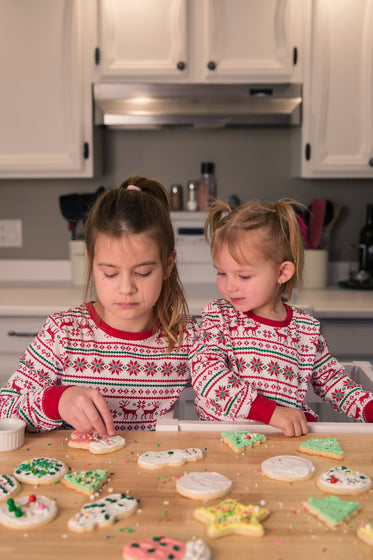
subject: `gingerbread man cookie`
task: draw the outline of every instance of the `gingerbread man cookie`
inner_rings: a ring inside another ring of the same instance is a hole
[[[101,454],[114,452],[122,449],[125,445],[125,439],[120,436],[113,436],[104,438],[96,432],[80,432],[76,430],[72,432],[72,433],[68,442],[69,447],[81,449],[86,449],[94,454]]]
[[[179,449],[175,449],[167,451],[149,451],[140,455],[138,458],[138,465],[144,468],[151,469],[151,470],[161,468],[166,466],[177,467],[189,462],[193,462],[203,459],[203,452],[199,449],[193,448],[189,448],[184,450]]]
[[[88,503],[82,506],[81,511],[72,516],[68,522],[68,528],[73,531],[78,532],[84,532],[91,531],[97,527],[105,527],[113,524],[116,520],[130,516],[137,510],[137,502],[134,498],[129,497],[125,494],[111,494],[96,501]]]

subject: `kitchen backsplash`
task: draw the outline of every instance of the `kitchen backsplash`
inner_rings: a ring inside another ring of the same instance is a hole
[[[173,183],[180,183],[186,188],[187,180],[199,178],[201,161],[214,161],[218,183],[218,196],[224,198],[235,194],[244,202],[252,198],[274,200],[284,197],[291,197],[308,204],[316,197],[329,199],[343,206],[342,213],[333,231],[330,246],[330,260],[335,261],[347,261],[347,246],[357,242],[360,228],[364,220],[367,203],[372,202],[372,180],[332,180],[300,179],[291,176],[292,129],[256,128],[243,130],[213,130],[105,131],[103,140],[104,162],[104,172],[93,179],[49,180],[0,180],[0,219],[21,219],[23,228],[23,246],[19,248],[0,248],[0,259],[10,259],[67,260],[69,255],[68,242],[70,236],[59,208],[59,196],[76,192],[92,192],[102,185],[114,187],[131,174],[142,174],[158,179],[168,188]]]

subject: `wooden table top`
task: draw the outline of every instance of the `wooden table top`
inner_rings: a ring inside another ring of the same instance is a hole
[[[373,477],[373,434],[338,434],[337,438],[345,454],[344,462],[318,457],[311,457],[297,452],[299,444],[310,436],[289,439],[280,434],[267,434],[267,443],[237,455],[221,442],[220,432],[180,432],[176,433],[144,432],[125,432],[126,447],[116,453],[94,456],[88,451],[69,448],[67,444],[70,431],[57,431],[43,434],[26,434],[24,446],[14,452],[0,453],[0,474],[11,474],[18,463],[34,457],[48,457],[62,460],[73,470],[101,468],[110,470],[110,480],[103,490],[101,496],[114,492],[125,492],[140,500],[139,511],[107,528],[97,529],[90,533],[73,533],[67,527],[67,520],[90,500],[61,484],[36,486],[23,484],[19,496],[37,493],[57,500],[58,517],[43,528],[25,530],[11,530],[0,526],[0,558],[10,560],[72,560],[121,559],[123,546],[128,542],[156,536],[167,536],[185,542],[194,536],[202,538],[210,546],[213,560],[226,560],[230,556],[238,558],[263,558],[270,560],[309,558],[363,560],[373,558],[373,548],[358,539],[355,532],[358,524],[373,519],[373,493],[370,491],[357,497],[344,497],[360,501],[361,511],[344,526],[332,530],[302,509],[302,501],[313,495],[322,497],[323,493],[316,487],[315,478],[304,482],[290,483],[271,480],[263,476],[260,469],[262,461],[275,455],[298,455],[309,459],[315,464],[316,476],[334,466],[344,465]],[[217,471],[233,480],[232,491],[226,497],[236,499],[245,504],[257,504],[263,500],[272,513],[263,523],[265,536],[257,538],[234,535],[212,539],[206,536],[205,526],[191,517],[193,510],[202,505],[214,505],[223,499],[209,500],[206,504],[180,496],[175,489],[175,479],[188,471]],[[137,456],[145,451],[197,447],[205,452],[204,460],[176,468],[166,467],[160,470],[144,470],[137,466]]]

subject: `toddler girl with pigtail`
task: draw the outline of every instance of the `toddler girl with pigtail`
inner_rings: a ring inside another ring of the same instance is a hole
[[[303,206],[293,200],[283,199],[275,203],[249,202],[233,210],[223,201],[216,201],[210,209],[206,223],[206,236],[211,244],[211,253],[217,276],[217,287],[222,297],[211,303],[202,310],[202,323],[199,334],[190,354],[193,386],[197,394],[196,407],[201,420],[246,421],[260,421],[282,430],[286,436],[298,436],[308,432],[307,422],[317,421],[318,417],[304,401],[309,384],[321,398],[351,418],[367,422],[373,422],[373,395],[352,381],[344,372],[343,366],[329,354],[327,344],[320,331],[320,324],[313,316],[285,303],[284,296],[290,297],[294,288],[301,280],[303,261],[303,244],[296,217],[296,208]]]

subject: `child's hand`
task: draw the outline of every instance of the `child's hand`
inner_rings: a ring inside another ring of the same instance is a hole
[[[272,427],[280,428],[285,436],[291,437],[294,436],[299,436],[308,433],[308,425],[304,414],[301,410],[293,408],[288,408],[280,406],[276,406],[269,423]]]
[[[99,392],[95,389],[74,386],[67,389],[62,393],[58,407],[59,413],[62,419],[71,425],[77,430],[81,432],[86,432],[97,431],[102,437],[113,436],[115,432],[112,416],[105,400]]]

